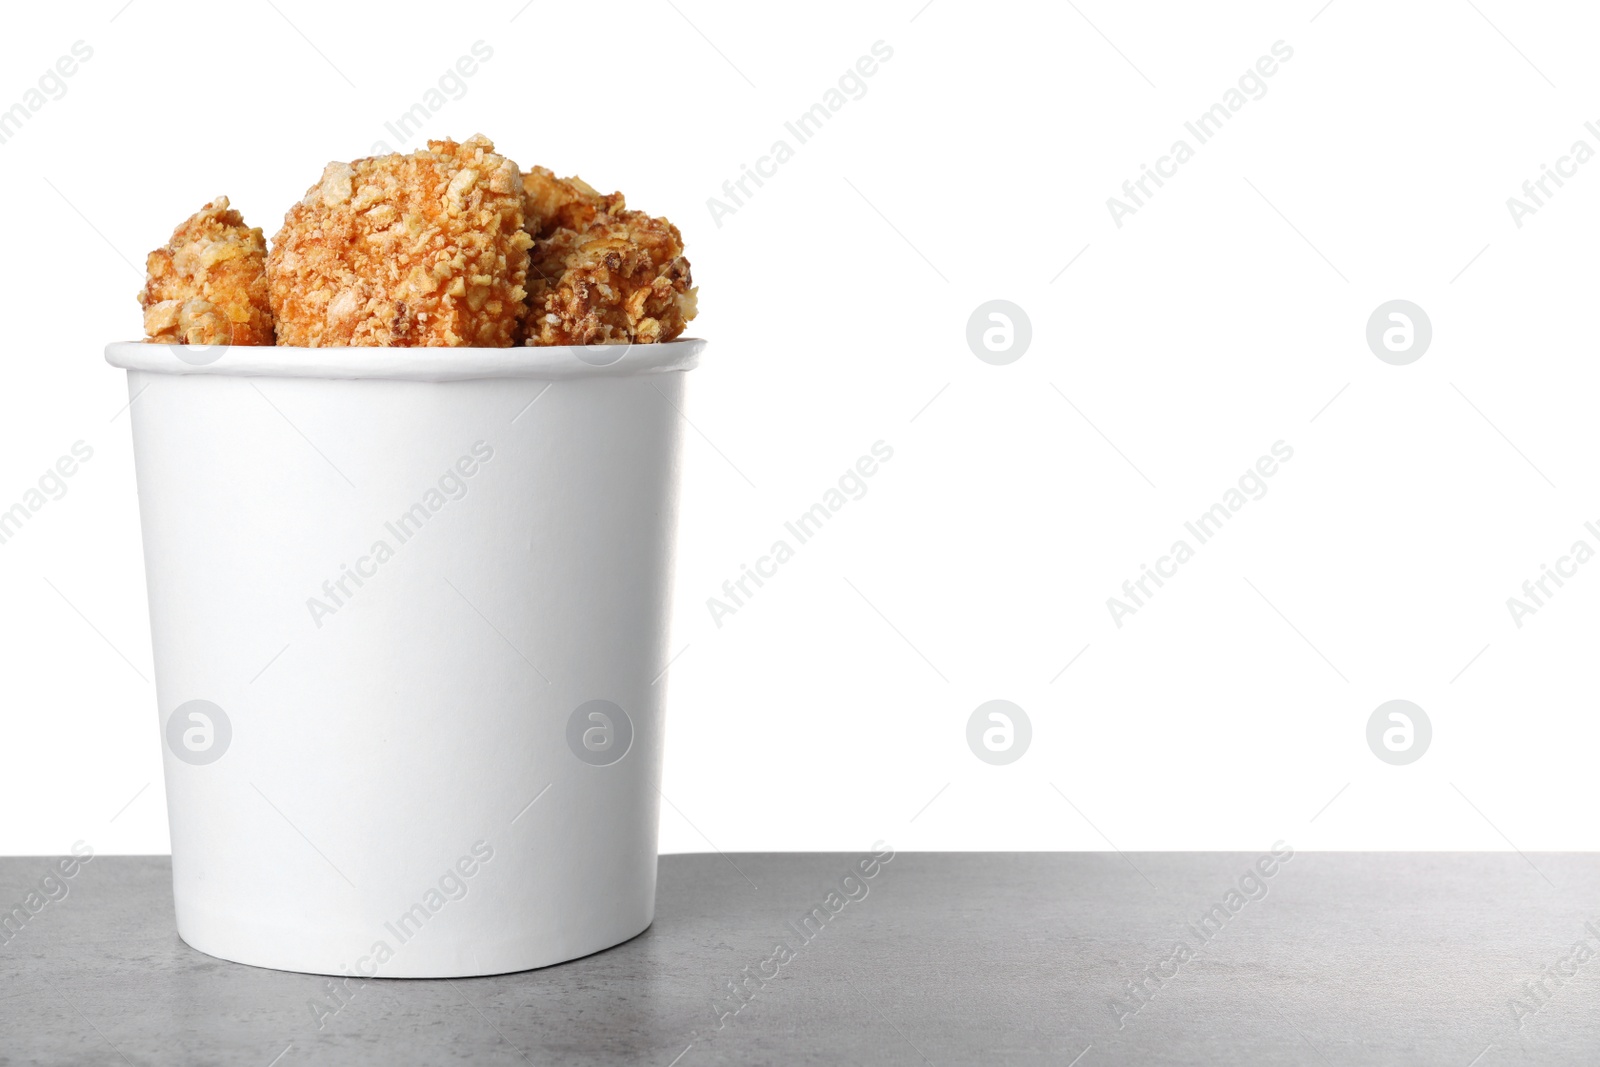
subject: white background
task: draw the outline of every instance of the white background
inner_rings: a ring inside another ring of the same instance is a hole
[[[328,160],[365,156],[397,118],[479,39],[495,52],[424,134],[488,134],[514,159],[583,177],[681,225],[699,286],[707,356],[691,382],[665,786],[662,850],[857,849],[877,838],[922,849],[1258,848],[1281,836],[1300,848],[1600,848],[1593,798],[1598,562],[1517,629],[1505,602],[1597,521],[1594,314],[1600,161],[1585,167],[1519,229],[1505,202],[1600,119],[1594,13],[1580,5],[1352,0],[1231,4],[815,3],[787,8],[706,0],[641,0],[609,7],[501,0],[470,6],[219,3],[107,2],[15,7],[0,42],[0,108],[82,39],[94,55],[0,152],[6,233],[0,276],[9,331],[0,401],[0,508],[12,504],[79,439],[95,456],[0,552],[0,853],[166,851],[168,840],[124,379],[101,360],[104,342],[138,335],[142,259],[182,218],[221,192],[268,234]],[[1105,603],[1279,439],[1295,457],[1145,608],[1116,628]],[[879,439],[895,457],[746,607],[716,627],[705,603]],[[1121,229],[1105,201],[1157,157],[1279,39],[1294,58]],[[705,204],[881,39],[894,56],[756,195],[718,227]],[[1409,767],[1380,763],[1364,740],[1368,715],[1391,698],[1415,700],[1433,720],[1432,748]],[[990,298],[1014,300],[1032,317],[1032,347],[1008,367],[980,363],[964,341],[968,314]],[[1368,315],[1395,297],[1417,302],[1433,320],[1433,346],[1409,367],[1380,363],[1363,338]],[[967,750],[967,716],[994,697],[1026,708],[1034,739],[1021,761],[993,768]]]

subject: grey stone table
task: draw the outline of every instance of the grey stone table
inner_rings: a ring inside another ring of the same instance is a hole
[[[850,876],[861,857],[843,854],[684,855],[661,859],[657,918],[651,930],[618,948],[545,970],[485,979],[373,981],[333,1000],[325,978],[233,965],[190,950],[175,935],[167,859],[96,857],[0,945],[0,1064],[215,1064],[286,1067],[308,1064],[796,1064],[1308,1064],[1439,1064],[1448,1067],[1600,1063],[1600,855],[1578,854],[1300,853],[1290,856],[1206,853],[898,854],[865,879]],[[0,906],[18,900],[52,868],[44,858],[0,859]]]

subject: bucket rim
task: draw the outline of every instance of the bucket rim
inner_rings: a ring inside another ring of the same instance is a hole
[[[394,347],[192,346],[141,341],[113,342],[105,346],[105,359],[111,366],[131,371],[183,375],[340,379],[379,379],[436,382],[498,378],[558,380],[593,377],[623,377],[694,369],[706,342],[699,338],[683,338],[669,342],[644,344],[490,348],[448,347]]]

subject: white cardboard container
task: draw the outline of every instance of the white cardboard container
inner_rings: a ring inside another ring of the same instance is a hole
[[[127,370],[181,939],[200,951],[244,964],[333,975],[434,978],[502,973],[554,964],[613,946],[642,932],[653,920],[663,712],[684,380],[704,344],[699,339],[633,347],[477,349],[190,348],[140,343],[109,344],[107,362]]]

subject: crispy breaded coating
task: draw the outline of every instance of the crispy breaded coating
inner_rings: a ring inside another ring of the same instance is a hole
[[[279,344],[302,346],[458,346],[505,347],[514,344],[524,311],[531,237],[524,231],[522,184],[517,164],[494,152],[493,144],[480,134],[464,142],[430,141],[427,150],[329,164],[319,182],[287,214],[267,261],[268,285]]]
[[[696,292],[679,230],[670,221],[627,209],[621,192],[602,196],[579,178],[558,179],[548,170],[538,166],[524,176],[526,227],[536,235],[528,281],[529,307],[524,333],[525,344],[538,346],[665,342],[677,338],[696,315]]]
[[[558,178],[549,168],[536,166],[523,174],[525,228],[536,238],[549,236],[558,228],[583,229],[599,214],[620,212],[625,209],[623,193],[617,192],[607,195],[601,194],[577,176],[565,179]]]
[[[204,345],[272,345],[275,339],[265,274],[266,244],[261,229],[246,227],[239,212],[231,209],[227,196],[218,197],[177,227],[167,245],[150,252],[147,258],[147,284],[137,298],[144,310],[145,335],[152,342]]]

